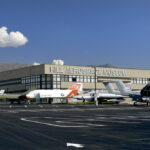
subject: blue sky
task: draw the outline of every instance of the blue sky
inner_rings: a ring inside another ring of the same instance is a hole
[[[64,60],[65,64],[72,65],[99,65],[109,63],[122,68],[131,68],[150,69],[150,65],[149,61],[150,55],[150,0],[0,0],[0,29],[3,25],[8,28],[8,32],[13,31],[19,31],[27,37],[29,41],[24,46],[14,47],[0,47],[0,62],[10,62],[31,63],[35,62],[44,63],[51,63],[53,59],[60,59]]]

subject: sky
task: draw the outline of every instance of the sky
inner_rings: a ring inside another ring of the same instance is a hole
[[[150,69],[150,4],[150,0],[0,0],[0,29],[4,31],[0,33],[0,62],[16,62],[30,64],[34,62],[38,62],[42,64],[51,64],[54,59],[62,59],[66,65],[100,65],[109,63],[121,68]]]

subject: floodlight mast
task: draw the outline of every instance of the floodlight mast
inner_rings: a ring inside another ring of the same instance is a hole
[[[95,95],[96,93],[96,66],[94,66],[94,70],[95,82],[94,81],[95,85]]]
[[[98,96],[96,92],[97,87],[96,86],[96,78],[97,80],[96,75],[96,66],[94,66],[94,73],[95,83],[94,81],[95,85],[95,96],[94,94],[95,99],[94,97],[96,106],[98,106],[98,101],[97,96]]]

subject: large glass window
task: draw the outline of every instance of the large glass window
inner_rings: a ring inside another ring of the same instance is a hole
[[[90,83],[91,81],[91,79],[89,75],[87,78],[87,82]]]
[[[60,75],[57,75],[57,81],[60,82]]]
[[[64,82],[69,82],[69,75],[61,75],[61,81]],[[58,77],[58,81],[60,77],[59,78],[60,74]]]
[[[37,76],[25,77],[21,79],[21,82],[23,85],[24,83],[27,90],[31,88],[42,89],[40,88],[45,89],[51,89],[52,87],[52,75],[39,75]],[[60,78],[60,75],[57,77]]]
[[[52,87],[50,83],[47,83],[47,89],[51,89]]]
[[[84,80],[83,76],[80,76],[80,82],[83,82]]]
[[[76,76],[76,80],[76,82],[80,82],[80,76]],[[75,76],[73,77],[74,79],[75,77]]]
[[[72,82],[72,76],[69,76],[69,82]]]
[[[42,75],[41,79],[43,80],[41,81],[46,81],[46,79],[45,75]]]
[[[57,89],[60,89],[61,88],[59,83],[58,85],[57,83]]]
[[[84,81],[85,83],[89,81],[88,80],[87,76],[84,76]]]
[[[146,78],[132,78],[131,81],[131,83],[136,84],[147,84],[148,83],[148,79]]]
[[[53,75],[53,89],[60,89],[61,87],[61,83],[60,85],[61,81],[64,82],[68,82],[69,80],[69,76],[67,75]],[[48,87],[52,85],[47,85]]]
[[[36,76],[36,82],[40,82],[40,76]]]
[[[22,84],[25,84],[25,78],[22,78],[21,81]]]
[[[55,83],[54,85],[53,83],[53,89],[56,89],[57,88]]]
[[[49,81],[51,81],[51,76],[49,75],[47,75],[47,81],[51,82]]]
[[[95,81],[95,77],[92,76],[91,78],[91,82],[94,83]]]
[[[76,77],[72,77],[72,82],[76,82],[77,81]]]

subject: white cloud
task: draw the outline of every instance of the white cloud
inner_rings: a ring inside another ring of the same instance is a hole
[[[1,27],[0,30],[0,47],[16,47],[24,45],[28,42],[28,39],[20,32],[19,31],[13,32],[8,33],[7,31],[7,27]]]

